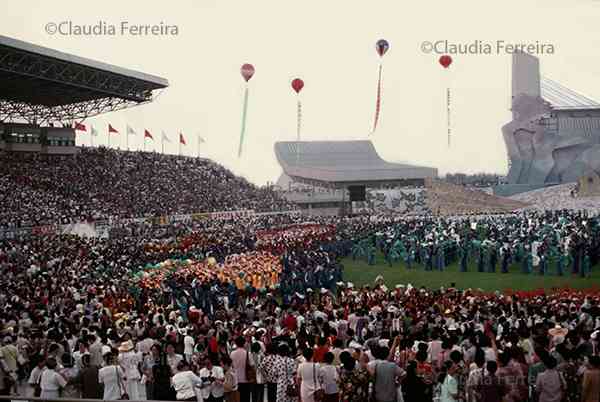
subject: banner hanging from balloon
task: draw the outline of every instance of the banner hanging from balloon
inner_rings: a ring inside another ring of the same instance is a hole
[[[383,62],[382,58],[389,48],[389,43],[384,39],[380,39],[376,44],[376,50],[380,58],[378,73],[377,93],[375,113],[373,128],[371,133],[374,133],[376,130],[379,118],[381,106],[382,79],[382,72]]]
[[[449,75],[446,80],[446,101],[447,123],[447,139],[448,149],[451,145],[451,96],[450,79]],[[442,55],[439,59],[439,63],[444,69],[448,69],[452,63],[452,58],[448,55]]]
[[[291,82],[292,89],[296,92],[297,100],[297,146],[296,151],[297,157],[296,164],[299,165],[300,155],[300,148],[301,130],[302,108],[300,97],[300,91],[304,88],[304,83],[302,79],[296,78]]]
[[[297,141],[300,141],[301,135],[301,116],[302,118],[301,111],[302,110],[301,101],[299,95],[304,86],[304,83],[302,79],[298,78],[297,78],[292,81],[292,87],[295,92],[296,92],[297,96]]]
[[[238,154],[238,157],[241,157],[243,146],[244,138],[246,127],[247,110],[248,104],[249,85],[248,83],[254,74],[255,70],[252,64],[244,64],[241,68],[240,72],[245,81],[245,87],[243,105],[242,119],[240,139]]]

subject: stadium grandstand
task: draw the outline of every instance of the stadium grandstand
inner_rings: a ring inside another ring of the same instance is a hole
[[[33,152],[45,154],[76,154],[74,125],[90,117],[153,101],[155,91],[165,89],[169,84],[166,79],[43,47],[4,36],[0,36],[0,136],[0,150],[19,152]]]
[[[274,147],[276,156],[284,172],[278,183],[280,188],[288,184],[286,197],[306,212],[331,214],[351,212],[353,202],[366,201],[366,188],[378,188],[400,186],[423,186],[426,178],[437,178],[437,169],[413,165],[387,162],[379,156],[371,141],[318,141],[304,142],[277,142]],[[303,185],[306,191],[296,192],[290,191],[293,183]]]
[[[75,145],[75,127],[89,117],[150,102],[155,98],[155,92],[169,87],[167,79],[42,47],[0,35],[0,168],[0,239],[36,233],[56,232],[60,226],[94,222],[99,226],[128,219],[169,221],[189,218],[192,213],[218,213],[279,211],[293,209],[292,205],[267,188],[260,188],[237,176],[222,166],[207,159],[182,157],[142,152],[127,152],[103,148],[80,148]]]

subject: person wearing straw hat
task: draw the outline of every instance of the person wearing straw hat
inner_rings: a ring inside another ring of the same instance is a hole
[[[548,333],[552,338],[552,344],[555,345],[562,343],[567,335],[569,331],[567,328],[564,328],[557,324],[556,326],[548,331]]]
[[[140,366],[143,361],[143,357],[141,352],[134,352],[134,343],[129,339],[128,341],[122,342],[118,349],[119,352],[118,359],[119,364],[124,371],[125,377],[124,383],[126,392],[132,400],[140,400],[142,396],[140,389],[141,386],[140,381],[141,377],[140,370]]]

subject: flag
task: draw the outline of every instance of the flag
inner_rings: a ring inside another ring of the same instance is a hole
[[[198,136],[198,142],[201,144],[206,142],[204,138],[199,135]]]
[[[94,136],[98,136],[98,132],[93,126],[89,126],[91,127],[91,135]]]
[[[182,133],[180,133],[179,140],[180,144],[186,145],[186,142],[184,137]]]
[[[113,133],[118,134],[119,132],[110,125],[112,124],[108,124],[108,132],[109,134]]]
[[[75,127],[74,127],[76,131],[82,131],[86,132],[87,130],[85,125],[81,123],[75,123]]]
[[[168,143],[170,143],[171,142],[167,135],[166,135],[164,131],[162,131],[162,140]]]
[[[136,135],[136,133],[128,124],[127,126],[127,134],[130,135]]]
[[[144,130],[144,138],[149,138],[153,140],[153,136],[151,134],[148,130]]]

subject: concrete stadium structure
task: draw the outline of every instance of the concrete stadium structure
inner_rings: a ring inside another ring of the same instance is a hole
[[[509,169],[507,177],[507,185],[498,186],[494,190],[496,194],[506,196],[555,184],[574,182],[584,175],[593,172],[600,173],[600,103],[595,101],[540,75],[539,59],[528,54],[518,53],[513,55],[512,66],[512,109],[513,120],[501,128],[509,159]]]
[[[373,188],[382,188],[386,186],[423,186],[426,179],[437,178],[437,168],[387,162],[379,156],[371,141],[312,141],[310,142],[276,142],[274,148],[276,157],[283,170],[283,174],[278,183],[282,190],[291,190],[292,185],[297,183],[304,187],[304,191],[289,191],[284,195],[291,201],[297,204],[309,214],[345,214],[351,207],[351,199],[347,190]]]
[[[74,124],[83,122],[86,118],[150,102],[154,99],[156,91],[169,87],[167,79],[85,58],[0,35],[0,151],[15,152],[32,152],[44,155],[76,155]]]

